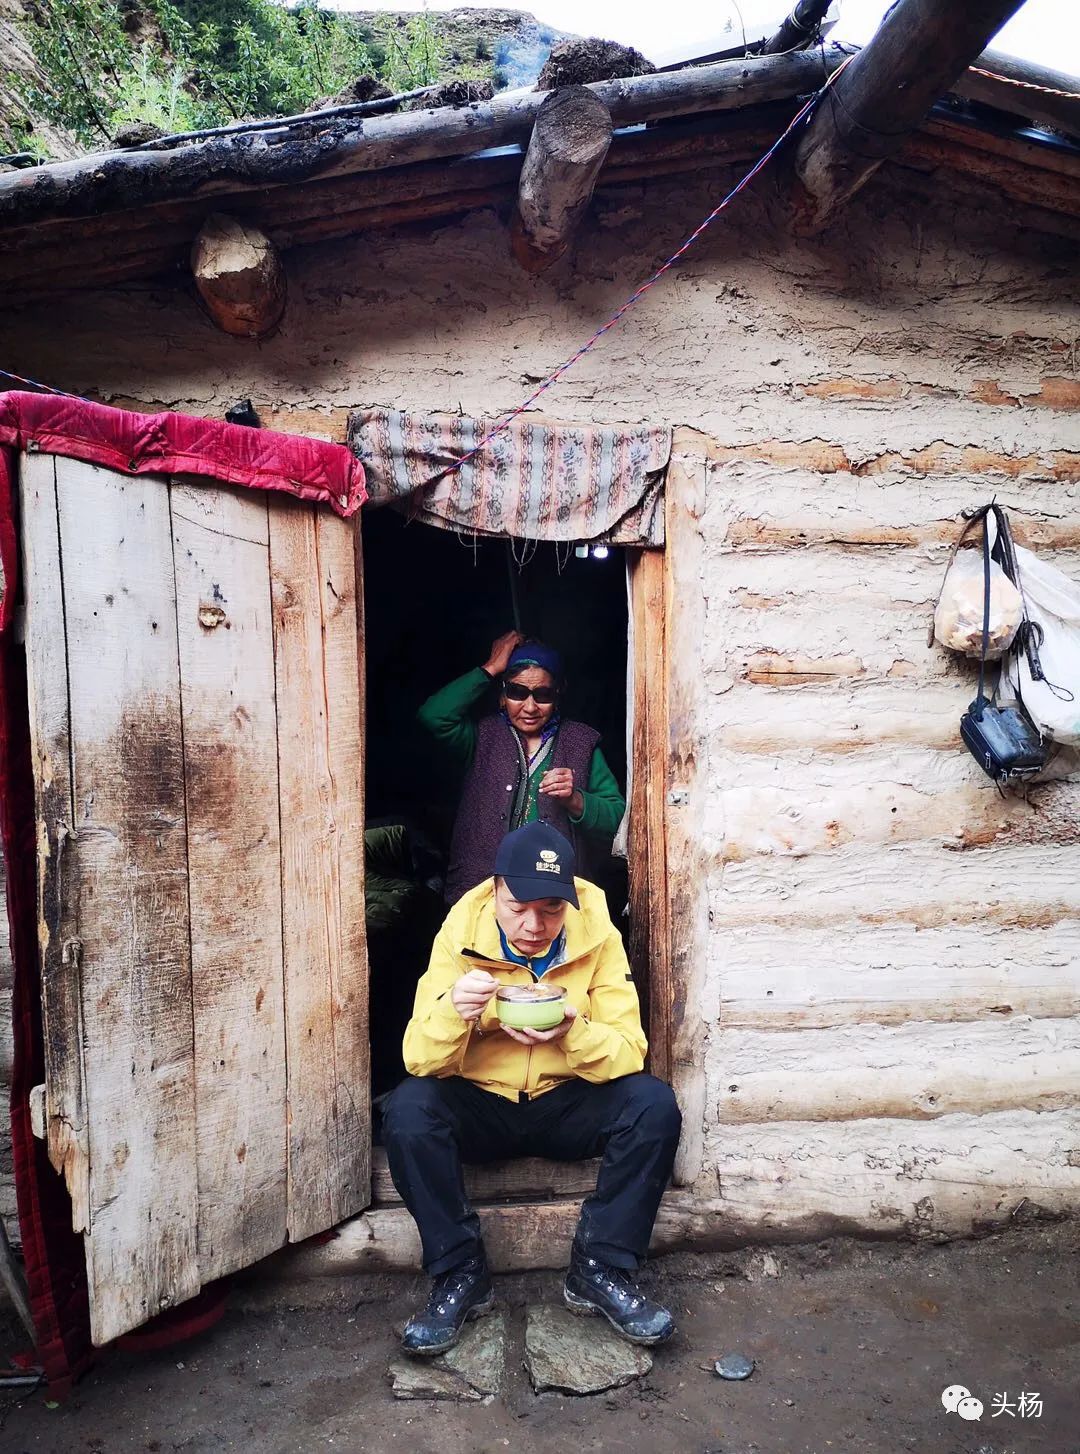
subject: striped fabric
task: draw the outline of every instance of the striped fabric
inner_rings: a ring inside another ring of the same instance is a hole
[[[604,541],[616,544],[661,545],[664,537],[663,484],[671,447],[671,429],[644,425],[629,427],[567,426],[520,418],[457,471],[447,475],[446,470],[482,439],[491,422],[475,418],[411,414],[400,410],[372,409],[355,412],[350,419],[349,444],[364,465],[369,506],[389,503],[432,525],[476,535],[565,542]]]

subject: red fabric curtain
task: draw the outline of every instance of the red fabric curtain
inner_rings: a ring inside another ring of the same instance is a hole
[[[364,469],[354,455],[341,445],[173,413],[136,414],[65,395],[45,395],[14,391],[0,394],[0,445],[75,458],[125,473],[195,474],[217,482],[289,493],[312,503],[325,504],[344,518],[356,513],[366,498]]]

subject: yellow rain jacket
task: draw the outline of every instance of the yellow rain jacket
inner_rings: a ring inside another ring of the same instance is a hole
[[[516,1101],[520,1092],[538,1095],[575,1076],[599,1084],[643,1069],[647,1043],[641,1025],[639,1003],[620,936],[611,921],[602,890],[582,879],[574,880],[581,909],[567,912],[565,958],[545,973],[542,981],[563,987],[579,1015],[564,1037],[527,1048],[501,1031],[493,996],[477,1022],[467,1023],[451,1002],[450,989],[461,976],[475,968],[485,969],[501,983],[534,984],[533,972],[504,958],[495,913],[493,880],[487,879],[454,904],[435,940],[429,967],[418,983],[413,1014],[405,1032],[403,1050],[406,1068],[414,1076],[463,1077],[490,1091]]]

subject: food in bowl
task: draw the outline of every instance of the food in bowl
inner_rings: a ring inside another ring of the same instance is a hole
[[[498,989],[496,996],[496,1012],[501,1023],[517,1029],[531,1028],[538,1030],[547,1030],[558,1026],[565,1017],[566,998],[565,991],[561,988],[553,986],[508,985]]]

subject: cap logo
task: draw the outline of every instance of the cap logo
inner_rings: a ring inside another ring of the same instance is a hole
[[[555,850],[545,849],[539,851],[539,860],[536,864],[536,871],[541,872],[560,874],[561,870],[558,860],[558,855]]]

